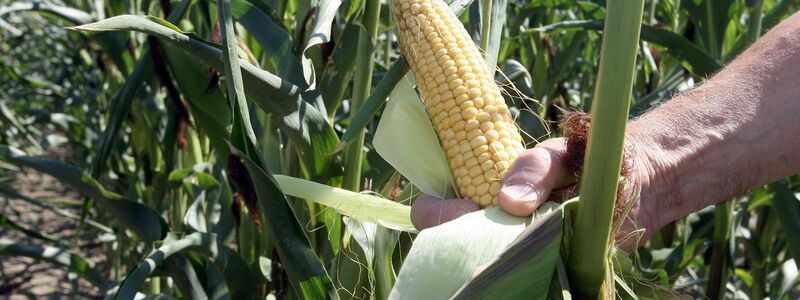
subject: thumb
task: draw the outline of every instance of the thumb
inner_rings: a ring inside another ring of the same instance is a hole
[[[548,199],[550,193],[554,188],[563,187],[569,183],[568,173],[563,159],[565,152],[565,144],[563,138],[548,140],[539,144],[535,148],[526,150],[517,158],[509,171],[506,175],[498,195],[498,205],[511,215],[520,216],[529,216],[543,203]]]

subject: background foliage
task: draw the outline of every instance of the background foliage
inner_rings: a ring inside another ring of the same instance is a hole
[[[116,295],[125,298],[136,293],[198,298],[328,297],[385,298],[415,236],[382,227],[365,239],[363,225],[321,205],[284,195],[272,175],[283,174],[357,191],[369,190],[408,205],[417,193],[371,146],[385,98],[406,71],[394,38],[385,2],[368,0],[320,1],[267,0],[205,1],[0,1],[0,135],[1,256],[24,256],[48,262],[77,276],[72,295]],[[797,298],[800,216],[798,177],[791,177],[742,195],[725,204],[698,212],[667,226],[638,251],[634,264],[648,280],[692,297]],[[604,1],[492,1],[492,28],[481,28],[479,1],[456,1],[468,5],[461,18],[475,39],[497,61],[497,75],[530,148],[538,141],[562,134],[555,125],[565,110],[590,110],[605,15]],[[645,6],[631,112],[634,117],[719,70],[761,34],[800,7],[798,0],[647,0]],[[73,235],[59,241],[41,233],[43,229],[21,221],[14,201],[31,202],[76,226]],[[47,173],[81,194],[78,202],[36,198],[19,193],[22,174]],[[89,35],[67,28],[121,15],[154,16],[168,20],[144,35],[147,18],[116,19],[115,24],[135,31],[108,31]],[[85,237],[95,240],[105,259],[86,259],[89,249],[74,242]],[[3,293],[26,293],[11,273],[3,272]],[[349,142],[343,151],[339,141]]]

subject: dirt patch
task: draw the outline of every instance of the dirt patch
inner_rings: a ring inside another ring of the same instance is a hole
[[[68,246],[71,251],[82,256],[92,263],[104,274],[108,275],[104,245],[98,242],[96,233],[89,232],[76,236],[79,220],[62,215],[49,207],[55,207],[77,216],[81,213],[81,196],[68,188],[52,177],[29,169],[11,175],[16,177],[10,186],[18,193],[30,199],[17,199],[0,193],[0,212],[10,221],[25,228],[62,242]],[[15,256],[0,256],[0,298],[9,297],[13,299],[27,299],[31,297],[38,299],[77,299],[98,298],[102,296],[100,290],[81,278],[69,273],[59,266],[27,257]],[[0,227],[0,238],[28,244],[57,246],[50,242],[32,238],[16,230]]]

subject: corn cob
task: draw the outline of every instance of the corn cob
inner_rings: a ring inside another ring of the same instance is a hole
[[[503,176],[513,162],[524,149],[520,135],[504,100],[480,52],[459,20],[442,0],[390,0],[390,8],[401,50],[408,61],[449,162],[460,195],[484,207],[497,204],[497,197]]]

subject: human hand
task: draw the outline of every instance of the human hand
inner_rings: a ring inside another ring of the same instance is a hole
[[[544,141],[533,148],[527,150],[520,155],[507,173],[498,196],[498,205],[509,214],[522,217],[530,216],[538,207],[549,199],[563,201],[576,182],[576,178],[568,169],[565,161],[566,153],[566,141],[563,137]],[[438,225],[456,219],[462,215],[481,209],[478,205],[468,200],[460,199],[451,199],[443,200],[434,196],[423,194],[418,197],[411,210],[411,222],[420,230]],[[631,196],[634,202],[617,237],[621,238],[628,233],[640,228],[645,228],[643,239],[649,238],[658,222],[654,222],[652,205],[643,205],[638,196]],[[645,188],[651,173],[646,166],[646,161],[633,154],[626,189],[633,191],[640,191]],[[633,245],[630,240],[622,246],[628,251]],[[632,193],[622,193],[628,195]]]

